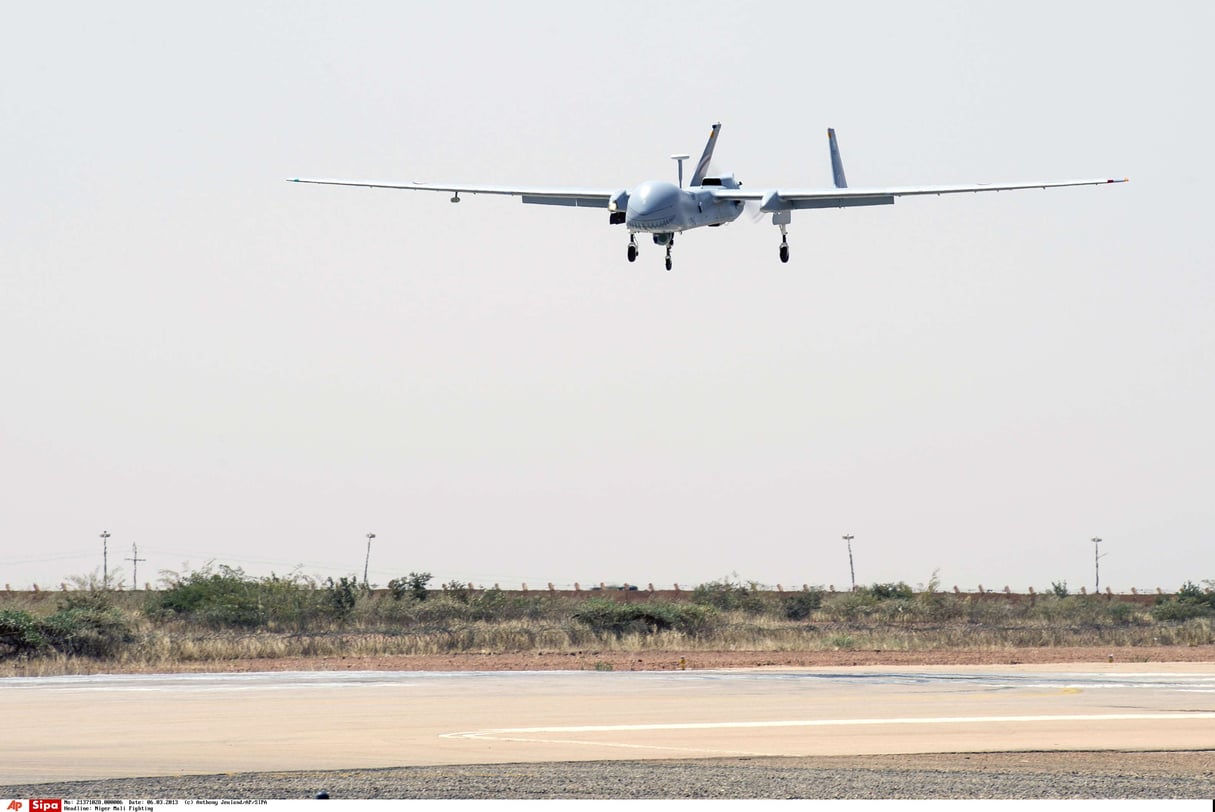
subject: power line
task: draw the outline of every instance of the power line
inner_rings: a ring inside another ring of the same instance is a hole
[[[103,530],[99,537],[103,539],[103,589],[108,589],[108,538],[112,536],[107,530]]]
[[[132,547],[133,554],[131,558],[124,559],[133,562],[133,575],[132,590],[134,591],[138,589],[137,584],[137,568],[138,562],[147,560],[148,559],[138,557],[137,545],[133,542]]]

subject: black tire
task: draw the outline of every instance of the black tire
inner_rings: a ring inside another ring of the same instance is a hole
[[[672,268],[672,261],[670,257],[667,257],[665,261],[666,270],[670,271]]]
[[[628,247],[627,253],[628,261],[633,262],[637,259],[637,246],[631,243]]]
[[[789,260],[789,248],[787,244],[782,244],[779,251],[780,259],[782,263],[787,263]]]

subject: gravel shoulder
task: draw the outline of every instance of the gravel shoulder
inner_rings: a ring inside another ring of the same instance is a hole
[[[812,758],[726,759],[505,764],[306,772],[290,772],[161,777],[0,787],[8,797],[118,798],[305,799],[324,789],[332,799],[1020,799],[1194,799],[1215,797],[1215,752],[1019,752],[1008,753]]]

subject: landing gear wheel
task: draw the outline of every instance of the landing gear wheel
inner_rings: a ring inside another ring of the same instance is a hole
[[[629,262],[633,262],[636,260],[638,253],[638,249],[635,243],[630,242],[628,246],[627,253],[627,257]]]
[[[670,271],[672,268],[672,259],[668,256],[665,261],[666,270]]]
[[[667,245],[665,262],[666,270],[670,271],[672,268],[672,263],[671,252],[674,241],[673,235]]]
[[[780,259],[782,263],[787,263],[789,260],[789,248],[787,243],[782,242],[780,247],[779,252]]]

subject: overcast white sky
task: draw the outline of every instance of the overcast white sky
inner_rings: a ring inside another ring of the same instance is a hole
[[[439,582],[693,584],[722,577],[784,585],[849,583],[844,533],[854,534],[857,581],[929,581],[971,589],[1093,585],[1093,536],[1103,537],[1102,586],[1156,588],[1215,577],[1215,254],[1210,201],[1214,6],[1210,3],[1074,2],[696,2],[651,3],[12,3],[0,33],[0,352],[0,583],[49,585],[101,568],[101,530],[109,530],[112,571],[139,546],[139,580],[213,560],[258,573],[361,574],[369,531],[373,583],[424,569]],[[669,153],[698,153],[712,122],[724,122],[715,163],[750,186],[830,184],[825,127],[836,127],[852,186],[1131,176],[1126,186],[904,199],[895,206],[794,214],[791,263],[779,264],[777,228],[745,221],[681,237],[670,274],[653,244],[627,264],[626,233],[601,211],[524,206],[517,199],[476,197],[452,207],[442,194],[308,187],[283,182],[295,176],[624,187],[675,174]]]

